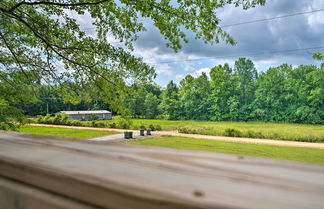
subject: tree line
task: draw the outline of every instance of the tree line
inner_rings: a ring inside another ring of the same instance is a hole
[[[171,80],[163,91],[155,86],[150,86],[143,89],[125,100],[125,104],[131,112],[133,117],[157,118],[173,120],[200,120],[223,121],[261,121],[303,123],[320,124],[324,124],[324,64],[319,67],[312,65],[303,65],[296,67],[285,64],[277,67],[273,67],[263,72],[259,73],[251,60],[244,58],[240,58],[235,63],[234,67],[231,67],[227,64],[215,66],[210,72],[208,77],[205,73],[196,78],[188,74],[178,85]]]
[[[10,104],[17,110],[23,110],[24,114],[31,116],[39,115],[54,114],[62,110],[97,110],[102,109],[111,110],[115,114],[121,114],[137,118],[179,120],[239,121],[263,121],[320,124],[324,124],[324,64],[320,67],[313,65],[303,65],[296,67],[285,64],[277,67],[273,67],[263,72],[259,73],[252,61],[245,58],[239,58],[232,67],[227,64],[216,66],[210,70],[209,75],[203,73],[199,77],[187,76],[177,84],[171,80],[164,89],[152,82],[146,82],[130,86],[132,91],[120,96],[120,108],[124,111],[120,112],[106,102],[110,98],[102,98],[85,87],[83,94],[93,97],[72,103],[67,101],[59,85],[46,85],[39,81],[35,82],[33,91],[29,91],[36,95],[33,101]]]

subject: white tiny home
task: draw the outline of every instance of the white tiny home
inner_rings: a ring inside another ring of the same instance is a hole
[[[110,120],[112,119],[112,114],[110,111],[104,110],[88,110],[86,111],[61,111],[61,113],[63,113],[67,115],[73,120]]]

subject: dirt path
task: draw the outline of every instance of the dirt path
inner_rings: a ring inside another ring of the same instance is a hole
[[[219,136],[202,135],[198,134],[189,134],[179,133],[176,131],[154,131],[154,135],[162,135],[177,136],[194,138],[199,139],[212,140],[217,141],[236,142],[245,143],[258,144],[273,145],[278,146],[301,147],[309,148],[324,149],[324,143],[320,143],[300,142],[294,141],[278,140],[266,139],[244,138],[233,137]],[[32,126],[54,127],[63,128],[79,129],[90,130],[112,131],[119,132],[123,132],[126,130],[122,129],[100,128],[86,127],[66,126],[60,125],[38,124],[29,124]],[[137,131],[139,130],[135,130],[133,131]]]

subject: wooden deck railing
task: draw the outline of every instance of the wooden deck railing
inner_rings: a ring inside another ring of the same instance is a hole
[[[143,209],[166,208],[260,208],[324,208],[324,166],[257,158],[203,152],[136,146],[123,145],[115,143],[89,142],[82,140],[74,140],[6,132],[0,132],[0,209],[48,209],[79,208],[83,209],[98,208],[120,209],[133,208]]]

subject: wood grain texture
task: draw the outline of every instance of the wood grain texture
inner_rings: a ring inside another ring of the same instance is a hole
[[[324,166],[267,159],[201,152],[129,145],[124,145],[113,143],[87,142],[82,140],[62,139],[56,137],[38,136],[18,133],[0,132],[0,175],[59,195],[66,198],[100,208],[114,208],[118,209],[131,208],[256,208],[324,208]]]
[[[15,209],[19,208],[30,209],[96,209],[97,207],[90,206],[85,203],[83,203],[66,198],[59,195],[54,194],[35,187],[14,181],[6,178],[0,177],[0,209]]]

